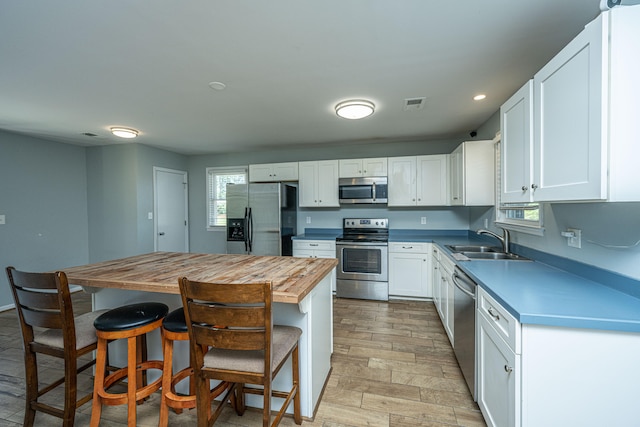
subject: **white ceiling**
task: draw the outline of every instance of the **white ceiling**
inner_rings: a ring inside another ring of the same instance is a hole
[[[355,143],[364,141],[423,140],[466,136],[496,112],[501,104],[599,13],[599,0],[460,0],[447,2],[431,0],[186,0],[93,0],[89,1],[13,0],[0,3],[0,129],[79,145],[102,145],[126,142],[109,134],[111,126],[130,126],[141,131],[136,142],[186,154],[231,152],[320,143]],[[334,104],[349,98],[366,98],[378,106],[374,115],[356,122],[336,117]],[[422,110],[403,111],[405,98],[426,97],[426,105]],[[214,80],[227,84],[224,91],[213,91],[208,84]],[[485,92],[488,99],[475,103],[471,96]]]

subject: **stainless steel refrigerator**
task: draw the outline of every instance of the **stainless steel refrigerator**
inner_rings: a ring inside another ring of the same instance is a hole
[[[294,185],[279,183],[267,183],[263,184],[228,184],[226,197],[227,205],[227,254],[279,255],[292,256],[292,242],[291,237],[296,235],[297,221],[297,189]]]

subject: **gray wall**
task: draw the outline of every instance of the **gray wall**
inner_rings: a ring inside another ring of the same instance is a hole
[[[119,145],[87,148],[87,162],[89,194],[88,199],[89,229],[89,257],[91,262],[95,262],[154,251],[153,220],[148,219],[148,213],[153,211],[153,166],[187,171],[187,158],[181,155],[137,144]]]
[[[88,253],[87,177],[85,148],[37,139],[0,131],[0,214],[6,215],[6,225],[0,225],[0,265],[3,271],[0,275],[0,308],[13,304],[4,268],[9,265],[28,271],[44,271],[84,264],[89,261]]]

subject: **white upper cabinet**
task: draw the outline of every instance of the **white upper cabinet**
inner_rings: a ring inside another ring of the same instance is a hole
[[[432,206],[448,204],[448,155],[429,155],[423,156],[392,157],[388,159],[388,206]]]
[[[606,142],[605,127],[607,71],[605,67],[607,56],[607,19],[596,19],[534,76],[534,142],[533,149],[534,159],[533,176],[531,185],[534,200],[547,201],[606,199]]]
[[[417,156],[416,161],[416,193],[418,206],[439,206],[448,205],[449,199],[448,185],[449,155],[443,154],[441,155],[433,155]]]
[[[533,110],[532,106],[533,100],[533,79],[515,93],[500,109],[501,131],[501,201],[506,203],[523,202],[529,202],[531,198],[531,167],[533,159],[532,151],[533,147]]]
[[[319,161],[299,162],[299,207],[339,207],[338,184],[338,160],[328,160],[326,161]]]
[[[489,140],[479,140],[477,141],[466,141],[459,145],[450,155],[450,183],[451,205],[480,206],[495,205],[495,151],[493,141]]]
[[[502,151],[502,172],[501,195],[504,202],[601,200],[614,201],[640,201],[640,188],[638,184],[637,159],[640,155],[636,125],[637,115],[640,108],[640,63],[637,52],[640,36],[640,6],[617,7],[601,14],[534,76],[532,89],[529,82],[501,107]]]
[[[387,177],[387,157],[383,158],[351,159],[339,160],[339,177],[342,178],[367,177]]]
[[[416,156],[407,156],[405,157],[394,157],[388,159],[388,206],[416,206]]]
[[[288,162],[286,163],[261,164],[249,165],[249,178],[250,182],[298,181],[298,162]]]

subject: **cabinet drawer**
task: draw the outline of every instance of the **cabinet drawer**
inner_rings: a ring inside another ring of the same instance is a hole
[[[389,243],[389,252],[412,253],[428,253],[428,243],[403,242],[395,242],[393,243]]]
[[[485,291],[478,286],[477,299],[477,307],[478,313],[486,319],[496,332],[516,354],[521,354],[521,330],[520,323],[502,306],[498,303]]]
[[[331,251],[335,255],[335,241],[307,241],[295,240],[293,243],[294,250],[316,250]]]

